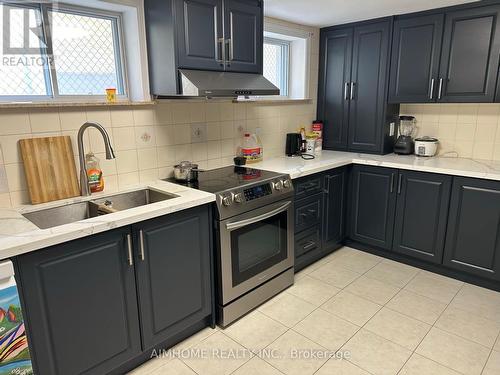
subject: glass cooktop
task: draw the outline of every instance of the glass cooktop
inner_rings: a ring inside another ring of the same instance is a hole
[[[279,173],[245,167],[235,166],[229,166],[217,169],[199,172],[198,181],[189,182],[189,183],[175,180],[175,178],[169,178],[164,180],[166,181],[176,183],[189,187],[212,193],[216,193],[235,188],[260,182],[266,180],[282,175]]]

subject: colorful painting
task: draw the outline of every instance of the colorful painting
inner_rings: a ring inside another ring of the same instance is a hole
[[[7,288],[0,290],[0,375],[29,375],[33,374],[24,322],[22,314],[18,292],[16,286],[12,286]]]

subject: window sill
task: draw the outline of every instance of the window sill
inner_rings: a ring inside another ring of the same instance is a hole
[[[303,99],[298,99],[279,97],[260,97],[256,98],[246,99],[240,100],[236,100],[238,99],[233,100],[233,103],[257,103],[282,104],[307,104],[312,103],[312,99],[307,98]]]
[[[141,101],[137,102],[127,101],[118,101],[113,103],[105,102],[88,101],[88,102],[83,101],[67,102],[61,102],[0,102],[0,109],[21,108],[48,108],[71,107],[110,107],[133,106],[149,106],[157,104],[155,101]]]

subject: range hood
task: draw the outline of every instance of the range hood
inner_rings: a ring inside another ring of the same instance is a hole
[[[227,72],[205,71],[183,69],[179,69],[181,81],[182,96],[201,97],[227,97],[250,96],[279,95],[280,90],[260,74]]]

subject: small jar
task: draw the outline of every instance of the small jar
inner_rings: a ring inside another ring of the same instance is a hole
[[[315,134],[307,134],[306,137],[306,153],[312,155],[314,155],[316,150],[316,145],[317,135]]]

